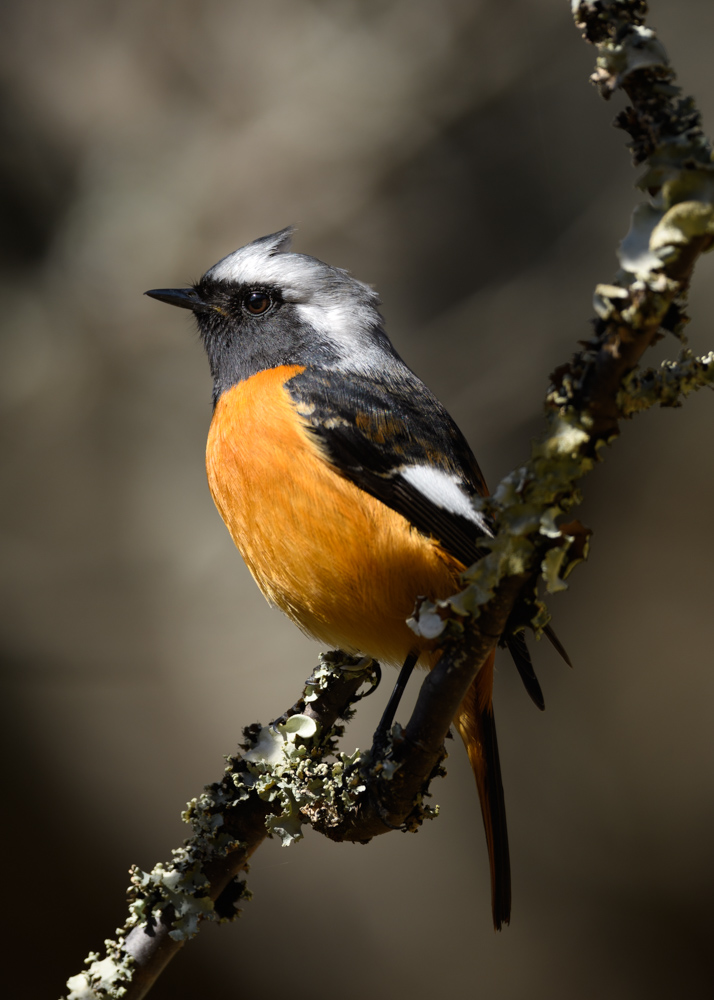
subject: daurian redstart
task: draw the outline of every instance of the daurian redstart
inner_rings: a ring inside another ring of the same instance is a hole
[[[219,261],[191,288],[149,290],[150,297],[194,311],[214,381],[214,412],[207,443],[207,474],[212,495],[233,539],[264,595],[307,633],[326,644],[398,665],[418,659],[430,669],[438,658],[431,642],[416,635],[407,624],[418,597],[446,598],[459,590],[459,574],[480,557],[479,541],[493,533],[487,519],[473,507],[472,498],[487,495],[487,486],[468,443],[443,406],[401,359],[385,333],[376,292],[344,271],[306,255],[290,252],[291,228],[252,242]],[[510,867],[504,799],[492,705],[493,653],[480,671],[453,721],[466,746],[477,783],[489,851],[494,926],[499,929],[510,917]],[[532,699],[542,708],[544,701],[520,632],[504,637]]]

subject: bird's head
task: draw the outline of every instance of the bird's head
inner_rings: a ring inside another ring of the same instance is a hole
[[[313,257],[291,252],[292,227],[256,240],[226,256],[207,271],[195,285],[178,289],[152,289],[146,295],[194,312],[208,357],[214,382],[214,400],[233,385],[259,371],[283,365],[303,364],[361,374],[384,366],[385,356],[397,356],[383,329],[377,293],[345,271],[326,264]]]

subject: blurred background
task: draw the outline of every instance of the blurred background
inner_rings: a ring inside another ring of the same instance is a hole
[[[615,250],[637,198],[624,136],[608,126],[621,104],[604,105],[587,81],[595,55],[574,30],[567,0],[154,0],[67,0],[4,5],[1,15],[3,298],[0,370],[2,421],[1,645],[4,664],[5,855],[14,897],[3,974],[9,995],[52,998],[124,919],[128,865],[150,868],[187,834],[178,817],[185,801],[218,776],[245,723],[267,721],[293,703],[320,650],[262,600],[214,509],[205,483],[203,449],[211,412],[208,368],[189,315],[142,297],[144,289],[195,281],[215,260],[257,236],[297,223],[296,248],[348,269],[379,289],[391,339],[461,423],[492,485],[528,454],[550,372],[588,331],[593,286],[616,272]],[[514,887],[513,926],[496,937],[491,927],[486,853],[475,787],[460,743],[452,743],[447,777],[432,787],[442,815],[415,836],[394,833],[366,847],[335,845],[311,833],[288,851],[270,841],[255,856],[249,882],[256,896],[235,926],[207,926],[166,972],[152,998],[281,996],[290,987],[313,999],[477,994],[495,1000],[709,996],[713,970],[714,806],[712,623],[712,396],[702,392],[682,409],[648,413],[632,422],[585,487],[588,499],[578,516],[595,530],[591,558],[550,606],[576,668],[569,672],[545,643],[533,649],[548,708],[543,716],[532,707],[507,659],[500,661],[495,697],[510,829]],[[687,92],[694,93],[713,131],[712,0],[653,0],[650,12]],[[696,351],[712,349],[712,259],[703,259],[695,276],[690,333]],[[366,745],[387,695],[386,686],[360,708],[343,747]],[[652,360],[677,354],[672,341],[659,345]]]

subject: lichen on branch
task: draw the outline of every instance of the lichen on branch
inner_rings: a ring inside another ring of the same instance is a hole
[[[672,405],[694,390],[713,383],[711,354],[699,359],[683,349],[676,360],[664,362],[658,373],[637,374],[638,365],[647,348],[668,334],[684,342],[686,293],[696,259],[714,245],[714,167],[711,144],[702,131],[700,117],[692,98],[682,96],[665,51],[653,30],[643,25],[648,6],[641,0],[572,0],[575,23],[598,52],[592,81],[606,100],[620,88],[632,101],[614,123],[629,133],[634,163],[645,168],[637,184],[649,197],[634,210],[631,226],[619,249],[620,270],[612,282],[595,286],[593,333],[569,362],[556,369],[545,403],[546,431],[533,445],[530,460],[512,472],[480,506],[496,520],[499,534],[485,545],[489,553],[464,574],[466,589],[448,601],[424,602],[414,620],[417,630],[423,620],[432,631],[435,615],[451,628],[466,616],[478,620],[508,578],[522,577],[527,580],[516,600],[520,615],[538,632],[549,619],[535,592],[539,573],[549,593],[564,589],[566,577],[586,553],[582,527],[575,522],[562,531],[558,523],[580,501],[579,483],[602,456],[604,446],[615,440],[621,419],[655,404]]]
[[[68,980],[67,1000],[96,1000],[103,997],[136,1000],[144,996],[168,962],[206,920],[223,921],[235,919],[240,913],[239,904],[251,898],[243,879],[252,853],[274,832],[287,844],[300,837],[301,809],[318,796],[318,785],[324,799],[332,786],[344,788],[345,755],[336,756],[336,739],[344,732],[341,721],[350,715],[350,704],[360,699],[359,688],[374,681],[375,666],[370,659],[333,652],[322,654],[297,703],[270,727],[248,726],[241,750],[228,758],[223,776],[189,803],[181,818],[192,827],[192,836],[173,852],[170,861],[156,864],[149,873],[133,866],[129,891],[129,916],[115,939],[105,941],[105,957],[92,952],[85,961],[86,969]],[[359,783],[359,773],[355,771],[354,784]]]

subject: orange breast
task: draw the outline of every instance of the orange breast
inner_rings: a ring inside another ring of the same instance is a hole
[[[212,496],[236,544],[263,593],[305,631],[326,644],[369,654],[388,662],[401,663],[411,649],[427,648],[429,644],[415,636],[404,622],[412,613],[417,596],[444,597],[454,592],[462,565],[413,528],[407,520],[339,475],[329,464],[288,394],[284,383],[304,369],[296,366],[285,366],[260,373],[228,390],[218,400],[207,443],[207,473]]]

